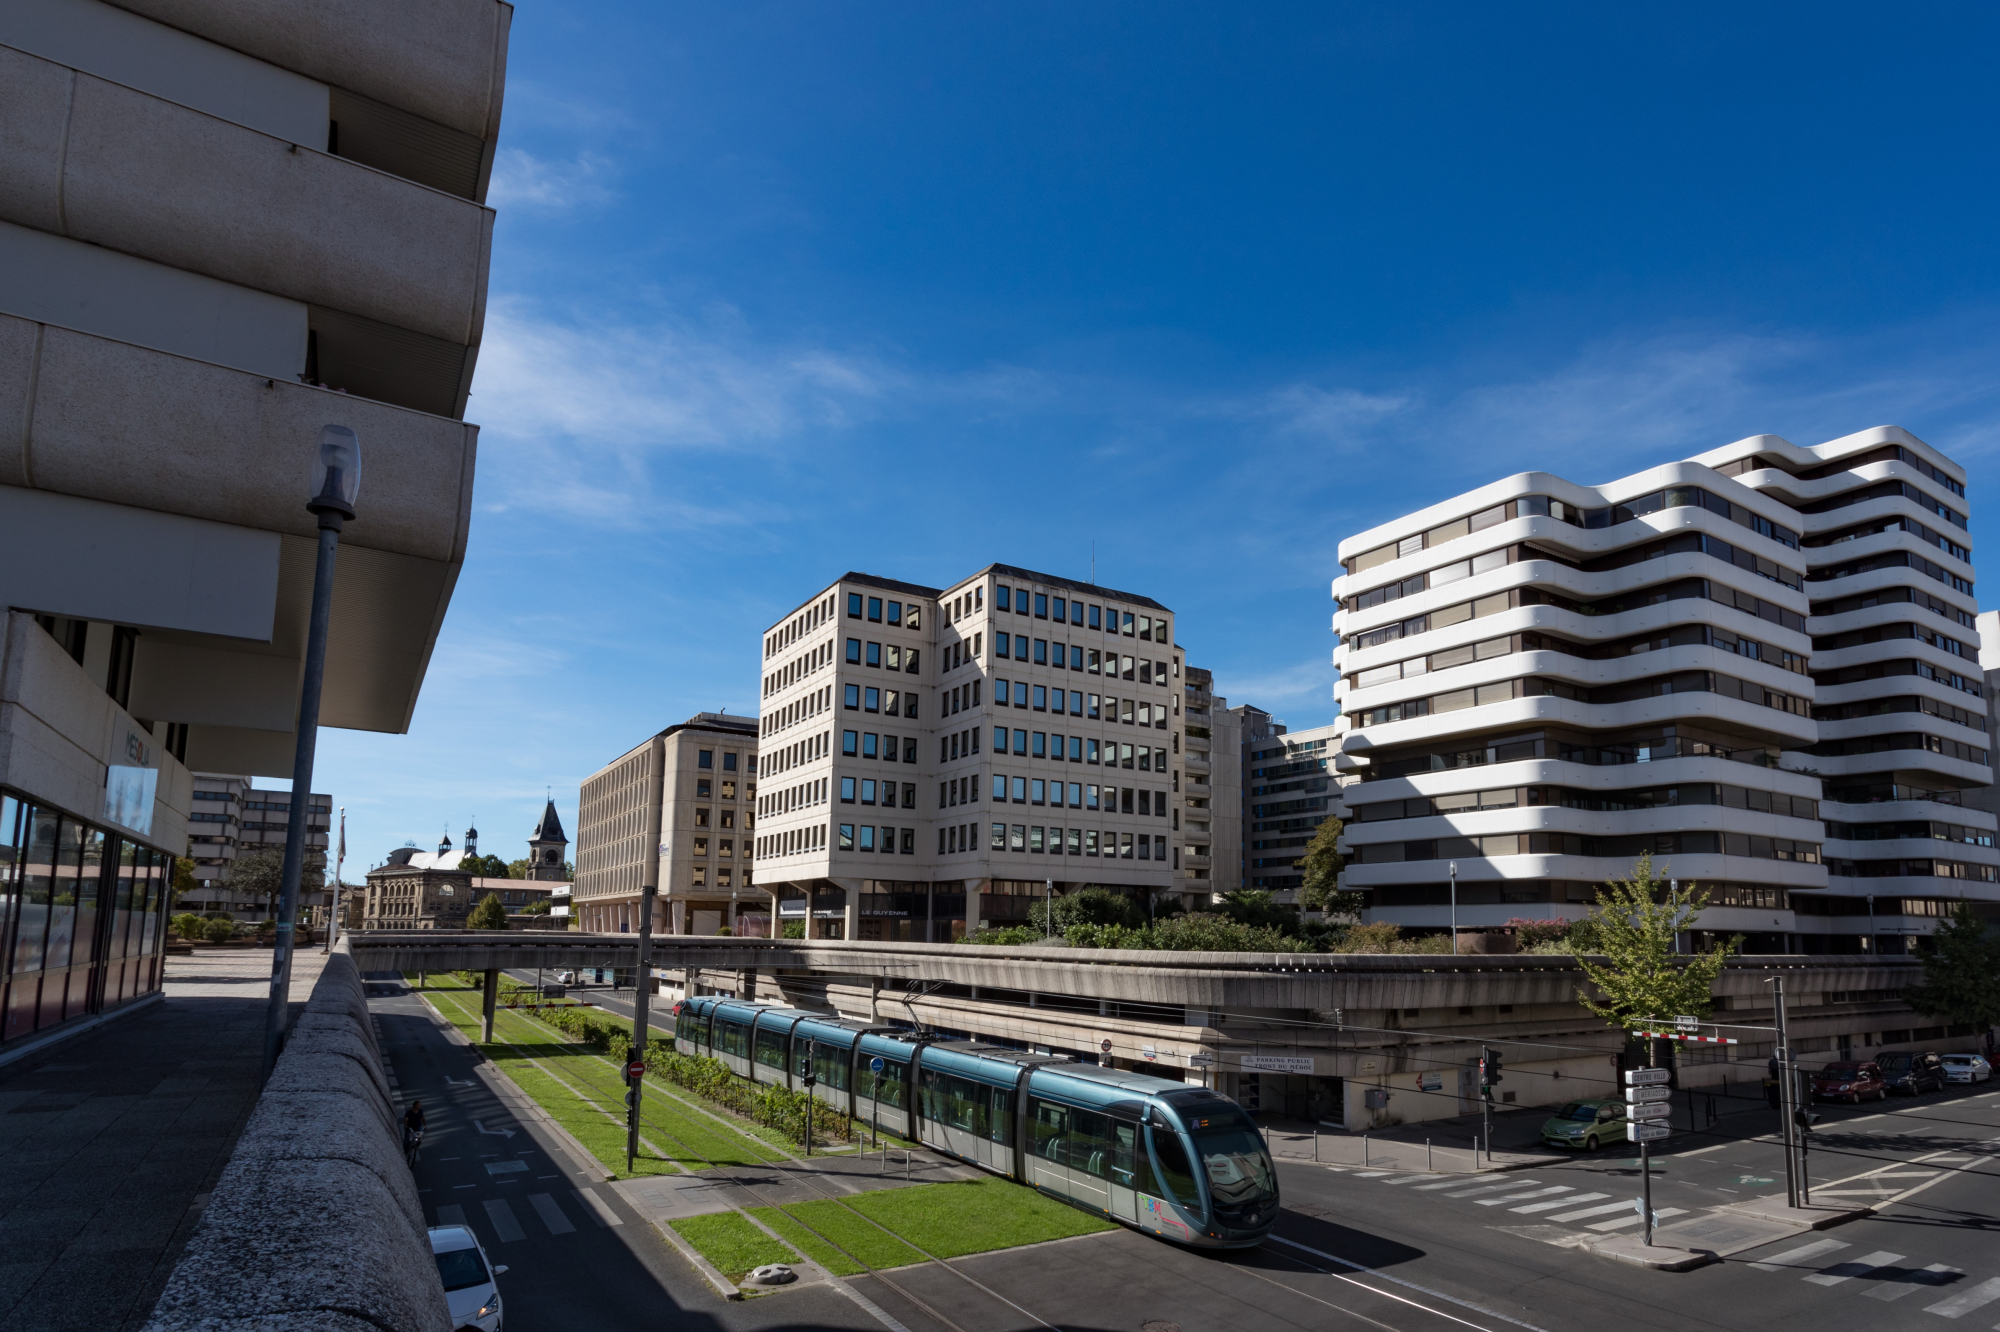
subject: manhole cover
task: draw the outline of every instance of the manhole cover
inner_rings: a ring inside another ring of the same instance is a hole
[[[1148,1320],[1140,1325],[1140,1332],[1182,1332],[1180,1325],[1174,1322],[1163,1320]]]

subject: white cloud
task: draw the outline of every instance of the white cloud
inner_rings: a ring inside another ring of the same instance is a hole
[[[562,211],[608,203],[616,196],[611,184],[616,171],[610,158],[585,150],[566,162],[539,157],[520,149],[503,148],[496,153],[487,202],[496,209],[519,208],[552,211]]]

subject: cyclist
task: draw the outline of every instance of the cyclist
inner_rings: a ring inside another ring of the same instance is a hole
[[[414,1163],[415,1155],[424,1135],[425,1119],[421,1099],[412,1102],[403,1119],[403,1141],[407,1157]]]

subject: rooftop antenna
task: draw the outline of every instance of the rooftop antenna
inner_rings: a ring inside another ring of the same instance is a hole
[[[1091,545],[1091,571],[1090,582],[1093,587],[1096,586],[1095,569],[1095,543],[1093,538]]]

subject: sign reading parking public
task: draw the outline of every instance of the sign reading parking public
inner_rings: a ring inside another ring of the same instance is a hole
[[[625,1067],[625,1075],[628,1080],[636,1080],[642,1077],[647,1069],[643,1060],[633,1059]]]
[[[1671,1071],[1663,1068],[1627,1069],[1624,1074],[1624,1081],[1627,1086],[1665,1085],[1670,1081]]]
[[[1670,1135],[1670,1128],[1665,1124],[1634,1121],[1629,1121],[1626,1126],[1628,1142],[1642,1143],[1667,1139]]]

